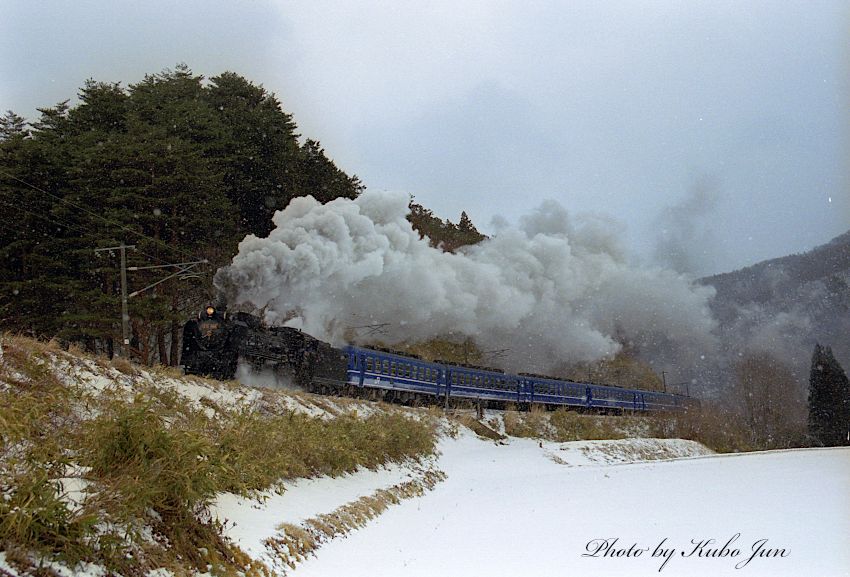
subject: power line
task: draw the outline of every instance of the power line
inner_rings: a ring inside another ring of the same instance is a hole
[[[21,212],[23,212],[35,218],[40,219],[58,227],[74,230],[79,233],[86,234],[92,234],[92,231],[76,224],[53,219],[43,214],[36,213],[27,209],[18,206],[13,203],[0,199],[0,203]],[[135,252],[142,256],[146,257],[153,260],[165,263],[164,259],[146,253],[139,250],[133,246]],[[159,266],[164,267],[172,266],[170,263]],[[199,273],[203,275],[208,273]]]
[[[42,220],[60,228],[70,229],[83,234],[90,234],[93,236],[98,236],[89,229],[84,228],[79,225],[49,217],[44,214],[37,213],[22,207],[11,202],[0,199],[0,203],[14,209],[19,212],[23,212],[31,216]],[[173,263],[166,263],[164,259],[139,251],[133,244],[133,248],[135,252],[150,259],[165,263],[158,266],[134,267],[129,267],[128,270],[143,270],[155,268],[163,268],[175,266]],[[192,264],[207,264],[210,262],[206,259],[189,263]],[[200,274],[195,271],[194,274]]]
[[[122,343],[124,347],[129,347],[129,326],[128,299],[175,277],[183,277],[191,273],[197,275],[193,268],[200,264],[209,264],[206,259],[180,263],[168,263],[165,259],[138,251],[140,255],[165,264],[157,266],[127,267],[126,248],[136,249],[135,245],[126,245],[122,240],[120,246],[108,247],[94,250],[95,254],[119,250],[121,258],[121,305]],[[108,224],[164,247],[169,251],[173,251],[192,257],[190,253],[178,249],[160,240],[141,233],[37,186],[0,169],[0,173],[36,191],[46,195]],[[179,271],[129,295],[127,293],[127,270],[138,270],[159,269],[167,267],[176,267]],[[83,235],[98,236],[100,232],[76,223],[64,222],[55,215],[40,214],[0,198],[0,204],[29,215],[63,229],[72,230]],[[179,312],[185,311],[186,305],[178,306]]]
[[[0,199],[0,204],[10,207],[34,217],[45,221],[59,227],[75,230],[86,235],[91,232],[76,225],[52,219],[43,214],[36,213],[18,206],[12,203]],[[181,312],[194,309],[199,307],[193,301],[188,304],[179,305],[177,310]],[[142,270],[150,268],[162,268],[176,266],[170,263],[161,265],[157,267],[128,267],[128,270]],[[134,250],[143,256],[163,262],[162,259],[149,255],[134,248]],[[207,299],[195,299],[200,303]],[[206,275],[210,273],[195,273],[193,274]],[[205,264],[209,261],[202,261]]]
[[[351,330],[368,329],[364,334],[359,336],[364,336],[385,335],[387,331],[385,328],[391,326],[391,323],[385,322],[387,323],[375,323],[366,325],[356,326],[352,326],[346,327]]]
[[[90,234],[90,231],[83,228],[75,224],[68,223],[52,219],[45,215],[33,212],[13,203],[0,199],[0,204],[3,204],[20,212],[23,212],[33,217],[41,219],[54,225],[61,228],[72,229],[80,233],[86,234]]]
[[[196,258],[192,254],[181,250],[166,243],[161,240],[151,237],[143,233],[134,230],[116,221],[111,220],[84,207],[78,205],[62,197],[41,188],[0,169],[0,173],[22,184],[84,212],[107,223],[117,227],[125,231],[164,247],[168,250],[173,250],[191,258]],[[165,260],[148,255],[144,255],[161,262],[165,262]]]
[[[122,343],[125,348],[130,345],[129,332],[129,324],[128,299],[156,286],[174,277],[183,277],[192,273],[192,269],[199,264],[207,264],[206,260],[190,262],[140,267],[127,267],[126,256],[126,249],[135,249],[135,245],[126,245],[122,242],[120,246],[107,247],[94,249],[95,254],[109,251],[120,250],[120,264],[122,319]],[[127,290],[127,270],[132,271],[154,269],[161,269],[167,267],[176,267],[178,271],[128,295]]]

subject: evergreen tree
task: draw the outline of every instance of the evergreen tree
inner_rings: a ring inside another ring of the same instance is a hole
[[[430,209],[426,209],[423,205],[415,202],[412,195],[408,206],[409,210],[407,219],[415,230],[419,233],[421,238],[428,238],[430,246],[436,246],[440,235],[440,230],[443,225],[443,221],[434,215]]]
[[[817,344],[813,352],[810,378],[809,401],[809,434],[817,443],[826,446],[850,445],[850,385],[844,371],[833,355],[830,347],[823,347]]]
[[[2,118],[0,116],[0,141],[4,141],[16,138],[25,138],[29,134],[26,128],[26,120],[8,109]]]
[[[102,191],[94,196],[105,199],[109,219],[137,232],[131,239],[138,249],[134,256],[147,266],[207,258],[214,268],[225,263],[234,251],[238,235],[234,210],[228,198],[215,154],[224,133],[220,119],[203,96],[202,77],[194,75],[182,65],[177,70],[146,77],[140,84],[130,86],[125,121],[126,133],[113,136],[102,149],[88,181]],[[164,363],[176,363],[179,328],[190,310],[198,307],[193,299],[186,299],[186,283],[175,279],[146,291],[130,301],[130,314],[138,355],[146,362],[155,358]],[[164,276],[162,270],[133,273],[132,282],[136,289],[155,283]],[[195,289],[202,298],[206,291]],[[201,281],[209,285],[209,276]]]
[[[279,101],[261,87],[232,72],[212,78],[205,97],[221,121],[224,136],[214,154],[220,159],[223,170],[223,180],[229,198],[239,212],[240,226],[247,232],[263,237],[268,235],[272,228],[271,218],[274,212],[286,206],[292,198],[300,195],[298,176],[300,153],[295,124],[291,116],[283,111]]]
[[[447,219],[444,221],[434,215],[432,211],[415,202],[411,199],[409,206],[409,213],[407,218],[415,230],[419,232],[421,237],[427,237],[431,246],[438,247],[447,252],[454,252],[460,247],[477,243],[487,237],[478,231],[464,210],[462,211],[460,220],[457,225]]]
[[[301,149],[301,156],[299,170],[299,187],[302,196],[310,195],[323,203],[327,202],[336,198],[356,198],[364,187],[357,176],[350,177],[336,166],[325,154],[324,150],[318,141],[307,139]]]
[[[58,239],[67,236],[74,224],[65,222],[56,213],[56,205],[67,186],[67,174],[62,167],[68,159],[66,136],[68,105],[65,101],[54,107],[41,109],[41,119],[34,124],[32,137],[17,136],[0,141],[0,266],[0,321],[4,329],[34,335],[55,335],[62,323],[61,318],[66,310],[62,288],[72,281],[61,273],[62,263],[60,255],[56,253]]]
[[[476,244],[486,237],[478,231],[465,211],[462,211],[460,219],[456,229],[456,246],[462,246]]]
[[[42,111],[42,120],[36,123],[30,150],[21,150],[47,166],[40,170],[57,174],[48,181],[31,169],[20,180],[38,185],[42,192],[15,182],[19,206],[35,217],[42,230],[34,226],[10,228],[19,240],[11,245],[12,266],[0,297],[0,311],[13,323],[28,327],[38,334],[82,342],[94,350],[98,341],[111,350],[110,341],[120,330],[120,289],[117,260],[95,255],[92,249],[128,242],[139,250],[129,253],[129,265],[145,266],[207,258],[217,265],[227,262],[238,239],[232,211],[210,150],[222,131],[217,117],[201,97],[201,78],[182,68],[146,78],[127,93],[117,85],[88,81],[80,93],[81,105],[69,110],[66,103]],[[176,334],[186,315],[185,286],[171,280],[131,300],[131,317],[142,360],[172,361],[177,338],[172,340],[171,360],[165,352],[165,332]],[[132,273],[130,277],[131,291],[151,284],[164,276],[161,271]],[[25,164],[18,159],[12,167],[20,170]],[[13,143],[3,142],[3,148],[12,152]],[[159,346],[158,355],[154,353],[154,338]]]
[[[66,101],[40,110],[41,118],[28,127],[26,120],[10,111],[0,119],[0,323],[2,329],[81,342],[93,350],[111,350],[111,342],[120,332],[120,286],[117,256],[95,255],[93,248],[135,243],[137,250],[128,253],[128,265],[144,266],[209,259],[208,274],[230,259],[238,242],[248,233],[266,235],[272,227],[271,215],[296,196],[312,194],[324,202],[340,196],[356,198],[363,186],[337,168],[315,140],[299,145],[295,123],[272,94],[229,71],[207,82],[183,64],[128,86],[87,80],[79,92],[79,104],[71,108]],[[190,312],[211,296],[210,274],[189,284],[175,279],[159,285],[130,300],[133,340],[143,361],[175,362],[179,328]],[[151,285],[174,269],[130,272],[130,292]]]
[[[79,132],[96,132],[100,135],[116,132],[124,132],[126,125],[126,119],[128,96],[118,83],[110,83],[98,82],[88,79],[78,94],[81,104],[69,111],[69,122]]]

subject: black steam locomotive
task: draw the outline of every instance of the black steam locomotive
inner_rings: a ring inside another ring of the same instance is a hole
[[[344,352],[297,329],[286,327],[265,327],[259,318],[247,313],[224,314],[211,304],[200,313],[197,320],[190,320],[184,326],[181,362],[186,373],[208,376],[221,380],[234,379],[239,361],[249,364],[256,372],[265,367],[273,369],[277,374],[289,377],[293,383],[311,390],[317,384],[346,381],[346,358]]]

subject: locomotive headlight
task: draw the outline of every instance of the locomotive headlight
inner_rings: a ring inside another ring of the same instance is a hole
[[[210,306],[211,307],[207,307],[206,310],[207,315],[211,316],[213,315],[215,311],[214,307]]]

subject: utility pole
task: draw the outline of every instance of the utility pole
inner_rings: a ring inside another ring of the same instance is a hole
[[[122,242],[119,246],[95,249],[95,253],[120,250],[120,263],[122,314],[122,340],[126,356],[130,342],[129,333],[128,299],[133,297],[170,279],[176,277],[186,279],[198,274],[193,270],[197,265],[209,263],[206,259],[188,262],[139,267],[126,267],[126,249],[130,248],[135,249],[135,245],[126,245]],[[177,267],[177,272],[139,290],[133,292],[128,295],[127,290],[127,271],[134,271],[156,269],[170,268]]]
[[[130,248],[135,249],[135,245],[126,245],[122,242],[120,246],[97,249],[93,250],[96,254],[102,252],[120,250],[121,266],[120,271],[121,281],[122,313],[122,341],[125,348],[125,355],[130,342],[129,337],[129,318],[128,307],[127,284],[126,249]]]
[[[690,381],[686,381],[684,382],[671,384],[671,386],[675,386],[680,392],[683,385],[686,389],[686,396],[690,397],[689,390],[689,386],[691,382]],[[680,394],[682,393],[677,393]]]
[[[686,389],[686,396],[690,397],[689,391],[689,387],[692,381],[683,381],[685,382],[671,383],[670,386],[675,388],[679,391],[681,391],[681,387],[684,386]],[[667,390],[666,375],[666,371],[662,371],[662,380],[664,388],[664,391],[666,394]],[[681,394],[680,392],[677,394]]]

